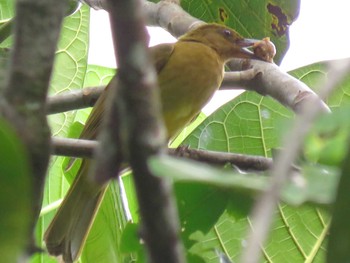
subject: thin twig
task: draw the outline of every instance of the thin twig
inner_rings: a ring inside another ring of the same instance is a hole
[[[249,170],[264,171],[270,169],[272,166],[272,159],[259,156],[254,156],[241,154],[209,151],[205,150],[193,149],[186,147],[181,147],[176,149],[171,148],[167,149],[169,154],[175,156],[184,157],[190,159],[215,165],[223,165],[230,164],[236,166],[240,169],[245,170]],[[54,137],[52,138],[53,154],[57,155],[87,158],[92,158],[94,151],[98,145],[98,141],[75,139],[60,138]]]

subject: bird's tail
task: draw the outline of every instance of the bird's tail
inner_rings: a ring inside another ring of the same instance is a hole
[[[85,243],[86,239],[95,217],[97,211],[100,205],[107,187],[106,185],[99,185],[88,178],[88,172],[91,161],[84,159],[76,178],[70,188],[65,198],[45,233],[44,238],[48,252],[52,255],[61,256],[65,263],[72,262],[78,258]]]

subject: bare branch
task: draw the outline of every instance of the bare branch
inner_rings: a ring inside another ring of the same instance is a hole
[[[285,106],[292,109],[295,113],[300,113],[302,108],[306,105],[312,103],[310,102],[319,104],[319,110],[323,112],[330,112],[329,108],[318,96],[318,95],[305,84],[287,73],[283,72],[277,65],[257,60],[250,60],[234,59],[229,62],[228,65],[232,70],[239,71],[247,69],[253,69],[257,72],[256,76],[251,79],[243,80],[241,83],[244,89],[253,90],[263,95],[269,95]]]
[[[53,137],[52,140],[52,155],[65,156],[84,158],[93,158],[94,154],[94,152],[98,146],[98,142],[94,140],[73,139],[71,138],[63,138]]]
[[[170,155],[182,157],[214,165],[223,165],[230,164],[238,167],[239,169],[248,170],[264,171],[270,169],[272,166],[272,159],[259,156],[254,156],[239,154],[193,149],[186,147],[181,147],[177,149],[168,148],[168,152]],[[58,155],[75,157],[92,158],[94,151],[98,145],[98,142],[90,140],[59,138],[55,137],[52,138],[53,152],[54,155]]]
[[[64,94],[56,95],[49,97],[47,101],[47,110],[48,114],[53,114],[72,110],[85,108],[94,106],[97,100],[104,90],[105,87],[101,86],[102,87],[95,87],[85,88],[81,90],[74,91],[65,93]]]
[[[273,161],[272,158],[267,158],[260,156],[256,156],[248,155],[233,153],[219,152],[204,150],[195,149],[191,149],[187,147],[181,147],[177,149],[168,149],[168,152],[170,155],[183,157],[194,160],[214,165],[223,165],[230,164],[239,168],[239,169],[246,170],[264,171],[269,170],[272,166]]]

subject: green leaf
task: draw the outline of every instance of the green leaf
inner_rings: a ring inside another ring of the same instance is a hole
[[[182,143],[193,148],[204,149],[216,151],[234,152],[239,153],[255,155],[259,155],[267,157],[271,156],[271,149],[279,147],[277,132],[283,123],[293,115],[290,111],[279,104],[274,100],[268,97],[263,97],[253,92],[246,92],[221,107],[200,124],[192,134]]]
[[[228,203],[228,195],[227,193],[209,185],[190,183],[177,182],[174,186],[174,190],[176,197],[177,204],[180,218],[182,239],[186,248],[190,248],[194,242],[191,238],[192,233],[199,231],[206,233],[209,231],[225,210]]]
[[[155,157],[150,159],[150,166],[155,175],[169,177],[176,183],[180,182],[185,183],[194,183],[211,186],[219,190],[229,191],[235,193],[242,193],[247,194],[253,197],[257,194],[267,190],[270,183],[270,178],[262,174],[241,173],[224,170],[212,167],[206,164],[189,160],[185,160],[168,156]],[[281,200],[289,204],[296,205],[300,205],[307,202],[311,202],[319,204],[329,205],[334,201],[339,175],[338,170],[323,166],[305,166],[301,168],[305,176],[295,173],[293,179],[283,188],[282,193]],[[190,192],[193,196],[193,190],[187,190],[191,187],[187,184],[183,191],[186,193]],[[196,200],[199,204],[202,200]]]
[[[138,223],[139,221],[139,210],[137,198],[133,178],[131,171],[128,171],[121,176],[121,180],[123,185],[123,189],[125,189],[125,193],[128,206],[128,209],[130,213],[131,218],[133,222]]]
[[[126,221],[124,213],[124,209],[118,184],[115,182],[110,183],[109,188],[106,193],[89,234],[80,259],[81,263],[90,262],[129,262],[130,255],[121,253],[120,249],[122,233],[126,224]]]
[[[295,209],[285,205],[279,205],[276,214],[275,222],[272,227],[273,230],[266,245],[263,249],[263,259],[259,262],[284,262],[288,263],[303,262],[316,262],[323,263],[325,254],[325,238],[327,234],[329,222],[329,216],[323,210],[308,206],[302,206],[296,211]],[[208,234],[197,233],[192,237],[198,242],[191,248],[191,252],[200,255],[205,258],[205,262],[218,263],[218,257],[214,250],[217,249],[223,252],[234,262],[239,262],[241,252],[245,245],[246,236],[248,227],[252,227],[251,222],[248,217],[242,218],[238,218],[234,217],[228,213],[224,213],[213,228]]]
[[[89,38],[88,32],[89,28],[89,9],[85,4],[78,12],[73,15],[66,18],[63,25],[57,51],[55,62],[53,75],[51,83],[50,92],[52,95],[83,88],[84,80],[87,67],[87,62]],[[67,132],[68,127],[74,122],[76,111],[71,111],[50,116],[50,122],[52,129],[53,136],[64,136]]]
[[[0,0],[0,11],[1,9],[0,16],[0,24],[8,20],[13,17],[14,13],[14,7],[15,1],[11,0]]]
[[[234,260],[238,260],[243,247],[247,229],[252,226],[249,220],[249,211],[252,204],[252,197],[256,198],[258,192],[265,190],[269,184],[269,178],[263,175],[241,174],[226,171],[195,162],[165,156],[157,158],[150,159],[150,167],[156,175],[170,177],[174,182],[181,222],[183,240],[189,251],[205,258],[205,262],[218,262],[217,254],[213,252],[217,249],[224,252],[226,256]],[[315,262],[324,262],[324,244],[329,225],[329,216],[323,209],[305,205],[295,209],[282,203],[278,208],[276,220],[269,241],[264,249],[265,258],[269,263],[272,257],[274,262]],[[308,167],[303,169],[305,175],[298,180],[294,179],[285,186],[282,192],[282,199],[297,206],[308,201],[323,204],[331,204],[334,200],[338,178],[336,171],[330,174],[330,169],[326,167]],[[296,249],[289,252],[291,246]],[[291,258],[284,258],[287,253]]]
[[[96,86],[103,85],[107,85],[116,73],[116,69],[95,65],[88,65],[84,82],[84,87]]]
[[[0,157],[0,183],[1,187],[0,196],[0,248],[1,260],[4,262],[19,262],[21,257],[25,256],[25,250],[27,247],[31,233],[31,224],[33,219],[32,208],[33,203],[32,182],[29,163],[27,157],[27,153],[22,143],[17,136],[14,130],[5,120],[0,119]]]
[[[132,253],[137,251],[142,250],[141,242],[138,231],[139,231],[139,225],[134,223],[128,223],[123,231],[121,243],[120,250],[123,253]]]
[[[317,92],[324,85],[328,78],[328,76],[332,76],[335,72],[336,69],[331,66],[334,63],[339,63],[341,64],[349,60],[349,57],[344,59],[325,61],[314,63],[294,70],[288,73],[302,81],[306,84],[312,89]],[[332,109],[350,104],[350,75],[348,74],[338,83],[330,97],[326,102]]]
[[[279,138],[289,127],[288,123],[293,114],[275,101],[250,92],[246,92],[223,106],[201,123],[183,143],[193,148],[267,156],[271,156],[272,149],[280,147]],[[276,212],[275,224],[270,234],[269,240],[264,248],[264,255],[265,261],[269,262],[273,259],[276,262],[325,262],[325,245],[329,223],[329,217],[328,212],[314,206],[306,205],[296,208],[281,204]],[[197,232],[192,236],[197,242],[192,248],[196,254],[204,256],[207,262],[216,262],[218,258],[213,249],[218,249],[235,261],[238,261],[246,236],[246,232],[251,226],[249,219],[249,213],[236,213],[237,207],[230,205],[229,209],[222,216],[213,227],[209,234]],[[302,165],[302,183],[290,184],[284,190],[283,200],[293,204],[299,204],[307,200],[323,204],[330,204],[334,199],[339,171],[329,166],[309,165]],[[332,155],[335,159],[329,160],[328,164],[336,165],[343,157],[347,138],[342,131],[347,131],[347,124],[339,125],[342,121],[348,123],[345,110],[341,117],[332,114],[328,120],[321,121],[324,127],[319,132],[321,137],[327,141],[329,136],[335,135],[337,144],[330,142],[324,143],[328,148],[320,148],[324,155],[323,160],[328,158],[326,154]],[[313,88],[322,86],[328,76],[332,74],[327,62],[320,62],[293,71],[290,73],[300,79]],[[337,108],[343,112],[344,106],[349,104],[350,84],[350,78],[346,77],[339,85],[328,101],[333,109]],[[308,186],[306,191],[302,191],[301,185]],[[336,155],[330,154],[331,147]],[[335,119],[332,123],[330,119],[332,115]],[[340,147],[332,148],[331,145]],[[192,168],[187,172],[193,172]]]

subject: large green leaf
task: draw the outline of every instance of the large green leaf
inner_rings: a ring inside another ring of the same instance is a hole
[[[301,207],[296,211],[295,209],[285,205],[280,205],[277,210],[272,232],[266,246],[263,248],[263,260],[260,262],[284,262],[289,263],[312,262],[324,262],[325,243],[325,238],[327,234],[329,222],[329,217],[323,210],[308,206]],[[239,257],[242,250],[245,246],[245,241],[247,232],[247,228],[252,226],[249,218],[245,217],[238,218],[229,213],[224,213],[210,232],[204,236],[203,233],[196,233],[191,237],[199,242],[190,250],[201,255],[206,259],[206,262],[217,263],[218,259],[214,249],[217,249],[223,252],[235,262],[239,262]]]
[[[343,64],[350,60],[350,57],[345,59],[317,62],[294,70],[289,73],[293,76],[299,79],[307,84],[311,88],[316,91],[324,84],[328,77],[336,73],[336,68],[332,68],[332,64],[335,63]],[[348,73],[342,81],[336,86],[335,90],[327,101],[327,103],[332,109],[342,106],[350,104],[350,76]]]
[[[121,253],[120,248],[122,233],[126,224],[126,220],[124,214],[124,208],[122,202],[118,183],[112,182],[107,190],[88,237],[80,259],[80,263],[91,262],[107,262],[114,263],[121,262],[128,262],[129,255]]]
[[[279,137],[288,127],[287,123],[293,114],[271,98],[263,97],[253,92],[246,92],[220,108],[197,127],[192,134],[188,136],[184,143],[194,148],[267,156],[271,156],[272,149],[280,146]],[[275,221],[269,240],[264,248],[263,253],[266,262],[325,262],[325,249],[324,244],[329,225],[329,214],[322,209],[307,205],[296,208],[281,204],[276,212]],[[195,232],[192,237],[199,242],[191,248],[193,252],[203,256],[207,262],[217,262],[218,258],[215,249],[222,250],[230,259],[238,260],[243,247],[247,230],[252,227],[247,213],[242,215],[241,211],[237,217],[236,209],[241,209],[240,205],[241,199],[234,197],[229,208],[221,217],[208,233]],[[296,70],[291,73],[312,87],[319,87],[332,72],[326,61],[307,66]],[[329,100],[331,106],[338,107],[348,104],[350,88],[350,77],[340,82],[339,87]],[[310,180],[318,180],[317,172],[305,171]],[[334,198],[334,188],[327,196]],[[317,195],[320,187],[313,192]],[[206,200],[199,200],[200,204]],[[331,179],[335,185],[336,180]]]
[[[243,36],[249,38],[255,38],[260,39],[264,37],[270,37],[273,43],[276,45],[277,51],[275,62],[279,64],[289,47],[289,33],[288,28],[296,19],[299,13],[300,0],[272,0],[227,0],[219,1],[197,0],[181,0],[181,6],[191,15],[207,22],[214,22],[227,25],[235,29]],[[153,0],[153,2],[159,2],[159,0]]]
[[[30,167],[27,157],[27,153],[22,143],[18,138],[14,130],[6,121],[0,118],[0,183],[1,187],[0,196],[0,247],[1,261],[6,262],[20,262],[20,258],[24,256],[26,247],[28,243],[31,232],[31,221],[33,216],[31,207],[33,203],[32,182],[30,171]]]
[[[54,70],[51,82],[50,92],[52,95],[83,88],[84,80],[87,67],[87,62],[89,34],[89,9],[87,6],[83,6],[77,13],[65,19],[61,33],[54,65]],[[52,129],[53,136],[63,136],[67,134],[67,130],[74,120],[76,111],[72,111],[53,115],[49,118]]]
[[[280,126],[286,119],[291,118],[293,114],[288,110],[269,97],[263,97],[253,92],[244,92],[243,94],[221,107],[204,121],[197,128],[183,143],[193,148],[240,153],[265,156],[267,157],[271,156],[271,149],[275,148],[279,145],[276,133]]]

